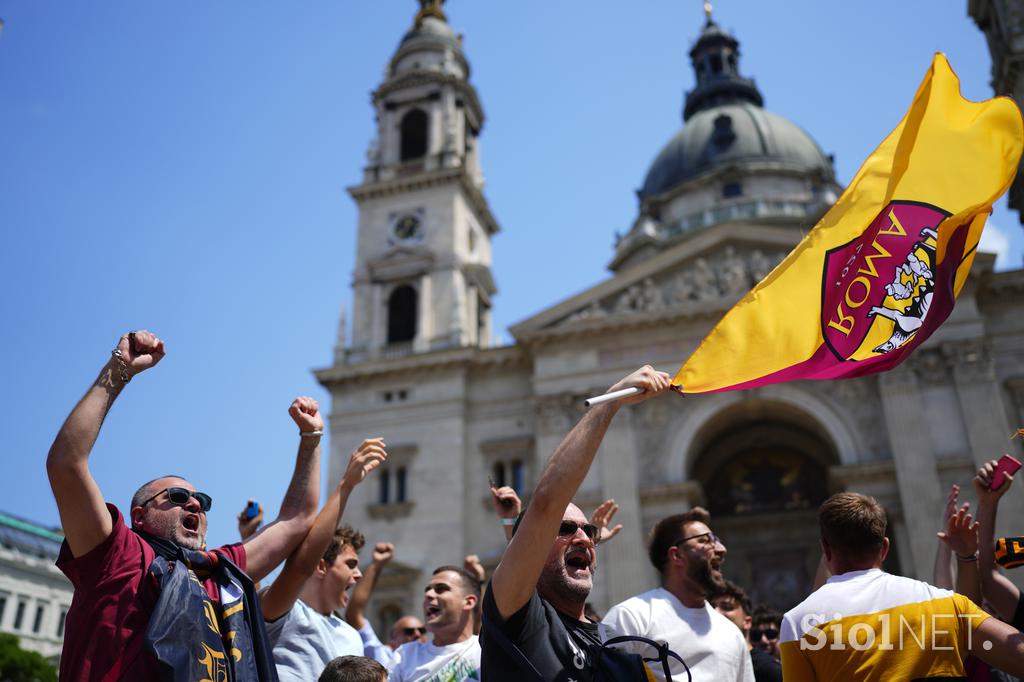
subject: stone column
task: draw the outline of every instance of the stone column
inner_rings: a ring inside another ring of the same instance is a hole
[[[910,368],[902,367],[879,376],[879,383],[888,436],[894,462],[904,522],[907,528],[909,556],[901,558],[905,573],[920,580],[930,580],[934,563],[937,523],[941,518],[943,495],[936,465],[936,459],[929,435],[925,430],[927,423],[922,396],[916,375]]]
[[[980,340],[943,344],[942,351],[950,365],[974,463],[978,466],[991,459],[997,459],[1004,453],[1012,453],[1016,446],[1008,440],[1013,430],[1007,422],[1002,395],[989,349]],[[997,537],[1020,534],[1020,520],[1024,518],[1024,485],[1020,480],[1024,476],[1017,474],[1013,489],[1003,496],[1000,502],[996,530]],[[1023,585],[1024,578],[1011,571],[1014,581]],[[974,496],[971,490],[962,492],[961,497]]]
[[[608,604],[614,605],[651,587],[646,582],[646,556],[642,542],[642,521],[639,498],[638,461],[634,431],[636,420],[635,407],[626,406],[619,410],[602,443],[592,470],[599,469],[603,499],[614,498],[620,507],[613,521],[628,530],[611,541],[607,547],[599,549],[599,571],[605,573]]]

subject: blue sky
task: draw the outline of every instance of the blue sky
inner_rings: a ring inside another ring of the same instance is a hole
[[[133,383],[115,406],[95,450],[91,466],[106,496],[123,507],[138,483],[163,473],[182,473],[215,498],[209,521],[211,543],[234,540],[234,512],[252,495],[275,511],[293,466],[296,434],[285,409],[296,394],[326,398],[309,371],[330,364],[340,305],[349,303],[356,214],[344,187],[357,183],[374,124],[369,95],[418,7],[412,0],[361,2],[75,2],[0,0],[0,131],[0,223],[3,227],[0,356],[3,360],[0,508],[47,524],[58,520],[43,468],[46,451],[67,412],[91,381],[121,332],[146,326],[168,341],[168,358]],[[524,0],[517,3],[452,0],[445,5],[452,25],[465,34],[465,48],[488,118],[481,138],[486,192],[503,230],[494,240],[495,327],[505,327],[605,278],[614,232],[628,230],[637,209],[634,193],[655,155],[680,126],[682,98],[694,82],[687,53],[704,20],[699,1]],[[743,73],[756,79],[769,109],[802,125],[834,159],[842,183],[901,118],[936,49],[946,52],[970,99],[990,97],[990,58],[983,36],[966,14],[966,2],[856,2],[724,0],[715,4],[716,19],[741,40]],[[999,268],[1021,266],[1022,226],[1000,200],[984,242],[1001,253]]]

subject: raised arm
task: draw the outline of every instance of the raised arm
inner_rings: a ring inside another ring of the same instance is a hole
[[[526,604],[535,589],[548,553],[537,549],[550,546],[566,509],[587,473],[609,425],[622,404],[638,403],[662,393],[670,387],[670,377],[646,365],[609,388],[609,392],[631,387],[643,388],[643,392],[620,401],[601,404],[590,409],[570,432],[555,451],[544,470],[518,530],[510,542],[491,580],[491,587],[498,610],[503,618],[508,618]]]
[[[345,620],[355,629],[360,630],[366,625],[364,615],[366,606],[375,588],[376,584],[385,565],[393,558],[394,550],[394,545],[390,543],[377,543],[373,549],[371,565],[363,572],[362,578],[352,587],[345,613]]]
[[[969,642],[970,652],[992,667],[1019,678],[1024,678],[1024,633],[994,617],[986,619],[975,629]]]
[[[275,620],[290,610],[300,593],[307,578],[312,575],[328,546],[339,523],[351,491],[375,468],[387,458],[381,438],[365,439],[353,453],[346,471],[338,485],[317,517],[311,529],[299,546],[287,560],[281,573],[269,588],[264,591],[261,601],[264,618],[269,621]]]
[[[997,460],[991,460],[980,468],[974,480],[974,487],[979,499],[977,517],[979,525],[978,533],[979,549],[979,568],[983,595],[1005,621],[1012,620],[1020,593],[1017,587],[998,571],[994,555],[994,541],[996,518],[999,500],[1013,484],[1013,476],[1007,476],[1007,480],[997,491],[990,491],[989,486]]]
[[[84,555],[105,540],[112,532],[112,521],[103,496],[88,467],[88,459],[109,409],[126,384],[133,376],[158,363],[164,356],[164,343],[147,330],[123,335],[97,378],[66,419],[49,451],[46,464],[51,487],[57,504],[65,536],[72,554],[76,557]]]
[[[323,428],[323,420],[316,400],[310,397],[300,397],[293,400],[288,412],[299,428],[300,440],[294,471],[277,518],[258,533],[245,540],[247,571],[254,581],[259,581],[269,573],[290,554],[308,533],[315,517],[319,495],[320,459],[320,445]]]
[[[938,533],[939,538],[957,557],[957,573],[955,587],[957,592],[967,597],[978,606],[982,603],[982,593],[978,565],[978,523],[973,521],[969,508],[969,503],[964,503],[962,507],[947,520],[945,530]]]
[[[954,589],[954,579],[951,565],[952,551],[946,542],[940,541],[937,544],[932,584],[939,588]],[[942,529],[946,529],[950,519],[957,511],[960,487],[954,483],[947,497],[947,501],[943,512]],[[939,535],[941,539],[941,530]]]

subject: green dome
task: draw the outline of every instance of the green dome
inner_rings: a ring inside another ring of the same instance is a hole
[[[750,164],[765,165],[818,175],[825,179],[834,178],[832,163],[808,134],[792,122],[751,103],[742,102],[705,108],[693,113],[682,128],[659,153],[650,167],[639,195],[642,199],[663,193],[689,180],[721,166]]]

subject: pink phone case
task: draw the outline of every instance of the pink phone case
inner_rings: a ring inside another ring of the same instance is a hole
[[[997,462],[990,486],[990,490],[997,490],[1003,485],[1006,474],[1014,475],[1021,467],[1021,462],[1008,454],[1004,454]]]

